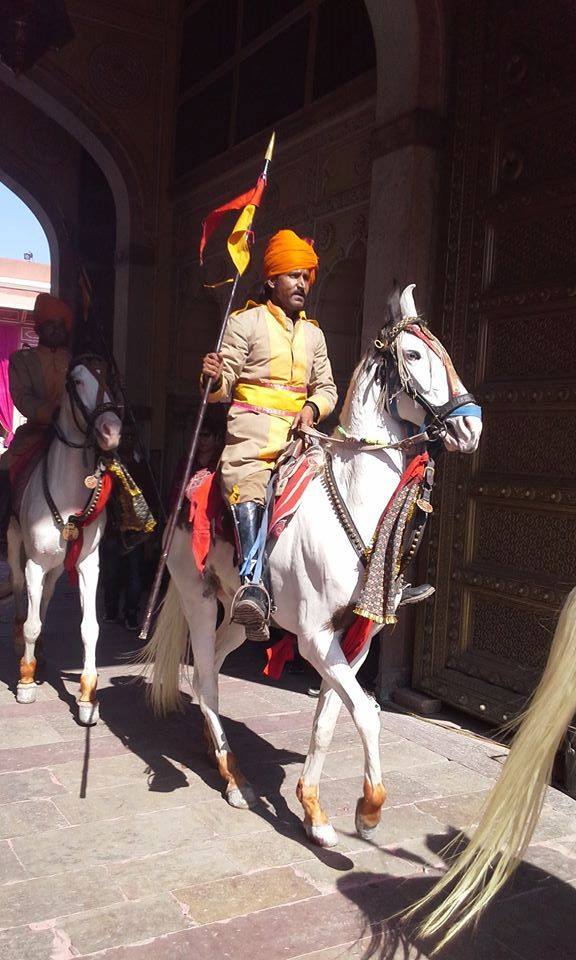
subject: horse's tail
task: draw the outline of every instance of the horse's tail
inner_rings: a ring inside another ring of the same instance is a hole
[[[189,645],[189,633],[176,584],[171,580],[151,638],[137,657],[138,661],[144,665],[143,674],[151,680],[147,687],[147,699],[156,715],[163,716],[173,710],[182,709],[182,697],[180,689],[180,669],[182,664],[186,662]]]
[[[425,907],[443,891],[449,889],[446,899],[438,905],[422,924],[418,932],[424,937],[444,933],[438,949],[458,934],[461,929],[480,913],[511,876],[521,860],[537,824],[558,746],[576,711],[576,587],[568,596],[558,622],[544,674],[523,717],[501,775],[490,794],[478,827],[464,851],[430,893],[409,910],[408,917]]]

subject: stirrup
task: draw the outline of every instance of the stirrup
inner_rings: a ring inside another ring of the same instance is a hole
[[[263,585],[247,582],[240,587],[233,598],[230,617],[231,621],[245,626],[247,640],[264,641],[269,640],[269,622],[271,611],[271,601],[269,593]]]

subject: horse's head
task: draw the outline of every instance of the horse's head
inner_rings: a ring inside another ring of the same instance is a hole
[[[121,438],[123,408],[121,399],[110,375],[106,361],[96,355],[84,355],[72,360],[67,374],[66,385],[72,417],[77,428],[88,440],[93,439],[97,446],[106,453],[117,451]]]
[[[375,367],[382,401],[386,410],[396,418],[407,421],[428,432],[429,436],[441,437],[447,450],[471,453],[477,449],[482,428],[481,412],[473,397],[465,390],[445,349],[419,317],[414,303],[413,292],[415,285],[411,283],[402,293],[396,288],[389,299],[389,317],[363,363]]]

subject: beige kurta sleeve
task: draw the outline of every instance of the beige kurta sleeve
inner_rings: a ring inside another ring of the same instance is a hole
[[[20,413],[29,420],[36,420],[40,408],[44,399],[35,388],[26,359],[20,350],[9,357],[9,384],[11,396],[15,406]]]
[[[321,420],[328,416],[335,407],[337,400],[337,391],[332,372],[330,361],[328,357],[325,337],[321,330],[317,328],[317,332],[309,386],[308,385],[309,394],[308,399],[318,407]]]
[[[218,402],[231,399],[233,389],[243,370],[249,351],[249,339],[252,322],[250,315],[252,311],[243,311],[230,315],[220,354],[223,360],[223,372],[221,381],[209,396],[209,402]]]

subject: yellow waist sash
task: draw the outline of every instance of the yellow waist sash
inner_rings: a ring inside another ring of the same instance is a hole
[[[239,381],[234,388],[233,403],[258,412],[275,413],[281,415],[292,416],[299,412],[307,398],[306,387],[280,384],[276,384],[272,381],[257,381],[247,382]]]

